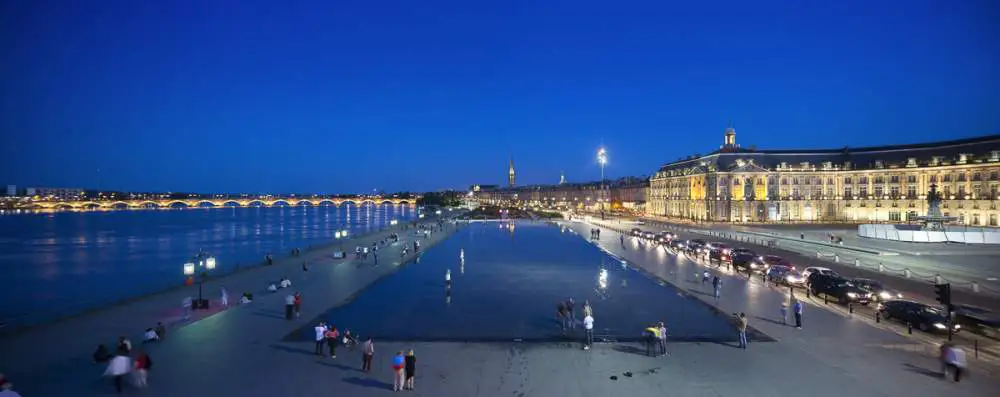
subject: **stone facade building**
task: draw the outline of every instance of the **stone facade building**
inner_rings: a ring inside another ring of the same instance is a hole
[[[728,128],[721,149],[707,155],[691,157],[663,165],[650,179],[650,187],[646,212],[652,215],[697,220],[729,222],[904,222],[927,212],[926,194],[935,183],[945,199],[941,206],[943,213],[959,218],[955,223],[973,226],[997,226],[1000,177],[1000,135],[923,144],[819,150],[757,150],[740,147],[736,142],[735,129]]]

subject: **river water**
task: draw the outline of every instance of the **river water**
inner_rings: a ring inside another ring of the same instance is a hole
[[[0,215],[0,268],[4,281],[0,290],[0,321],[14,325],[38,323],[179,285],[184,281],[183,264],[202,249],[218,258],[216,273],[228,273],[236,268],[261,264],[265,253],[272,253],[276,258],[288,255],[294,247],[302,249],[335,241],[335,231],[347,229],[352,236],[385,227],[393,220],[404,221],[416,217],[416,208],[385,204],[359,206],[243,207],[65,212]]]

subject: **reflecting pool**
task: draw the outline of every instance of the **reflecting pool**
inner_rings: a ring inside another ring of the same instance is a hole
[[[653,322],[665,320],[672,340],[732,340],[735,335],[728,317],[716,314],[703,304],[623,264],[576,234],[555,224],[523,221],[514,223],[473,223],[427,251],[416,261],[405,264],[397,271],[365,289],[352,301],[317,318],[362,336],[371,335],[380,340],[431,341],[542,341],[563,339],[556,317],[558,303],[573,297],[579,320],[583,302],[589,301],[594,311],[595,337],[628,341],[640,337],[643,329]],[[290,335],[291,340],[311,338],[313,323]],[[451,288],[446,287],[445,277],[450,270]],[[582,335],[578,328],[567,335]]]

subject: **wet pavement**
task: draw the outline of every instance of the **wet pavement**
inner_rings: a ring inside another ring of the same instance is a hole
[[[363,336],[373,335],[377,340],[412,341],[553,341],[582,334],[579,329],[563,335],[556,319],[557,303],[573,297],[579,319],[585,299],[591,302],[595,319],[595,337],[617,340],[637,340],[646,326],[655,321],[666,321],[672,341],[733,341],[736,336],[728,315],[715,312],[698,300],[625,265],[571,230],[551,224],[522,221],[510,224],[497,222],[472,224],[397,272],[362,291],[350,303],[326,312],[313,322],[324,321]],[[311,340],[313,323],[289,335],[285,340]],[[452,288],[445,288],[445,272],[451,269]],[[757,335],[758,340],[768,339],[763,335]],[[710,294],[710,288],[700,293]]]

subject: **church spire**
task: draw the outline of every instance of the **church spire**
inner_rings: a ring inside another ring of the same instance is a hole
[[[512,157],[511,157],[509,161],[508,185],[508,186],[512,188],[515,187],[516,177],[514,165]]]

